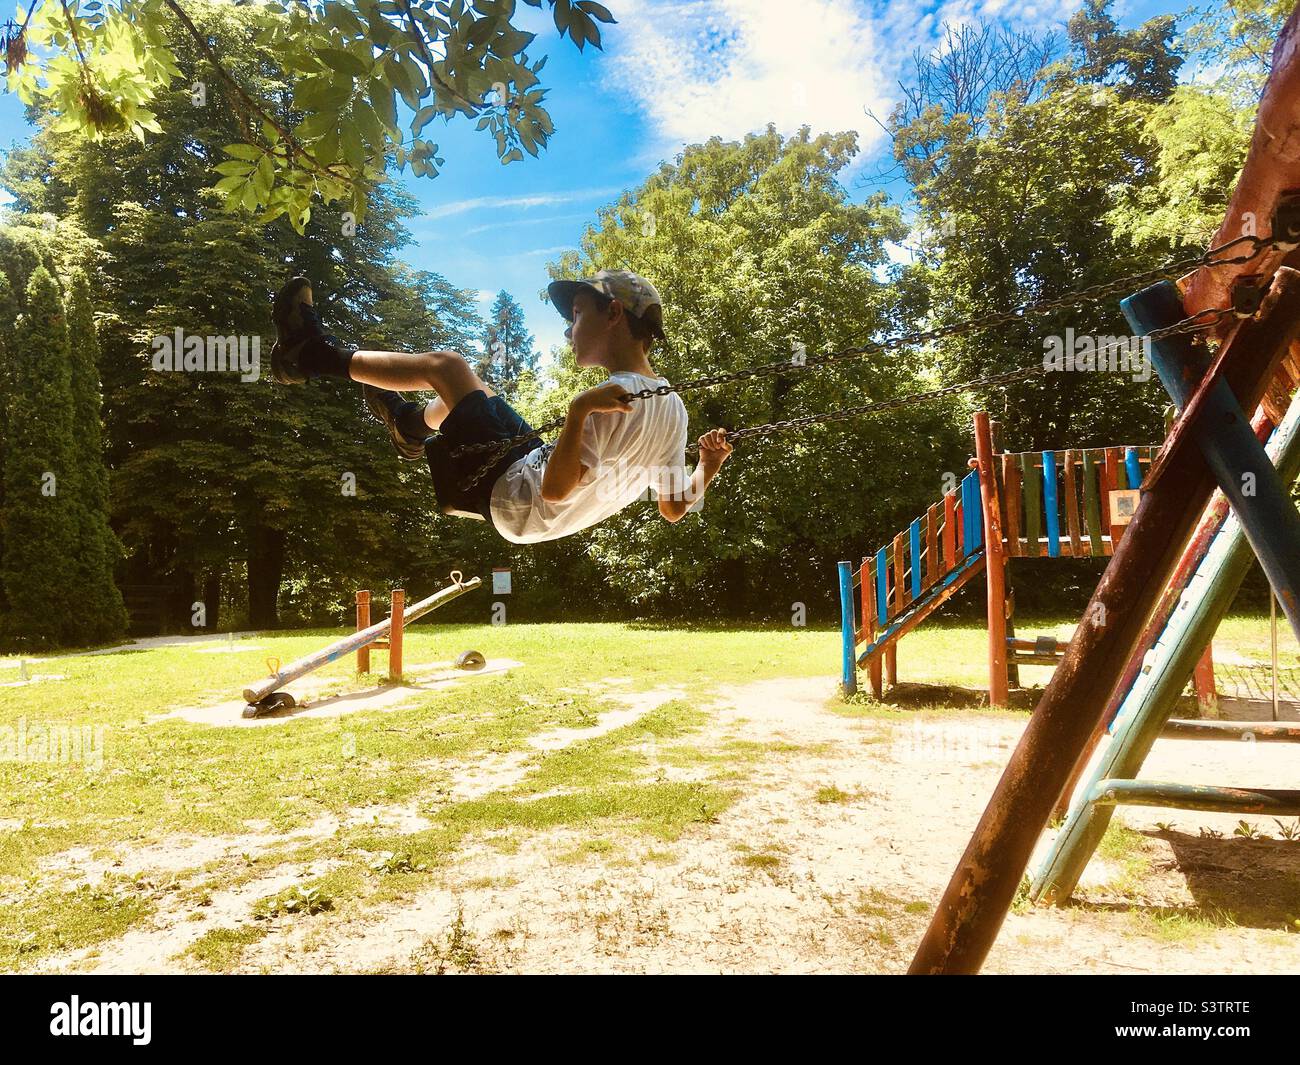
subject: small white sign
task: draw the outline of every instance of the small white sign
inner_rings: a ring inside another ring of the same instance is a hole
[[[1120,489],[1109,492],[1110,514],[1110,525],[1126,525],[1130,523],[1135,515],[1140,498],[1140,491],[1136,489]]]
[[[511,593],[511,570],[508,568],[493,568],[493,594],[498,595],[507,595]]]

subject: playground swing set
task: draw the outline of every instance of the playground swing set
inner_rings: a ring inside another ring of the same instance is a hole
[[[1272,243],[1261,259],[1216,271],[1203,264],[1179,281],[1146,284],[1120,302],[1134,333],[1150,337],[1153,366],[1180,413],[1139,486],[1139,500],[1090,601],[947,886],[908,971],[914,974],[975,973],[981,968],[1017,893],[1050,818],[1066,818],[1028,882],[1033,901],[1067,903],[1117,804],[1238,813],[1300,815],[1300,790],[1193,785],[1137,779],[1146,755],[1161,734],[1296,740],[1300,729],[1289,723],[1170,722],[1174,706],[1251,563],[1257,558],[1292,629],[1300,636],[1300,518],[1288,492],[1300,471],[1300,372],[1300,158],[1290,147],[1300,135],[1300,9],[1293,11],[1276,44],[1247,159],[1215,240],[1240,232],[1244,219],[1272,218]],[[1003,504],[992,469],[994,454],[975,434],[983,524],[990,592],[1004,562]],[[1207,313],[1230,297],[1237,313],[1210,326],[1219,346],[1212,359],[1184,333],[1169,333],[1169,326]],[[852,566],[840,566],[847,676],[855,641]],[[996,673],[991,664],[1005,642],[990,638],[991,694]]]

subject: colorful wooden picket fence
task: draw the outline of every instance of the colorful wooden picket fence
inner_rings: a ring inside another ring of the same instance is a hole
[[[1146,445],[1016,453],[998,452],[994,457],[995,490],[990,493],[975,469],[889,541],[855,566],[841,562],[841,593],[845,614],[845,690],[856,690],[856,667],[868,667],[877,695],[881,688],[880,667],[883,656],[892,676],[893,649],[899,639],[933,613],[984,567],[986,526],[983,500],[991,496],[999,501],[1004,556],[1038,558],[1106,556],[1112,554],[1126,527],[1121,520],[1112,521],[1111,494],[1139,487],[1158,449]]]

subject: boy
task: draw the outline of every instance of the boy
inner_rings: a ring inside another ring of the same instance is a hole
[[[664,340],[660,295],[648,281],[631,272],[603,270],[587,280],[552,282],[548,288],[551,301],[570,324],[566,331],[579,366],[601,366],[610,372],[609,381],[574,396],[562,429],[552,446],[532,438],[506,450],[453,455],[463,445],[502,442],[532,429],[458,354],[448,351],[414,354],[350,350],[323,332],[313,309],[310,281],[295,277],[278,292],[272,308],[278,336],[271,354],[273,378],[282,383],[300,383],[312,376],[331,375],[359,381],[371,412],[385,424],[399,456],[408,461],[428,460],[440,508],[447,514],[487,519],[508,542],[532,543],[570,535],[606,519],[653,488],[662,517],[678,522],[701,496],[733,449],[720,428],[699,438],[700,460],[687,483],[684,461],[688,417],[680,397],[674,393],[628,402],[625,395],[668,384],[651,367],[647,355],[655,339]],[[439,398],[424,404],[404,400],[401,390],[435,390]]]

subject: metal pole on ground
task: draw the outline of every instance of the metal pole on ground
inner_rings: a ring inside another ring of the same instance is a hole
[[[842,676],[841,685],[842,693],[847,697],[857,692],[857,675],[855,656],[855,616],[853,596],[853,572],[851,562],[841,561],[838,565],[841,617],[842,655]]]

